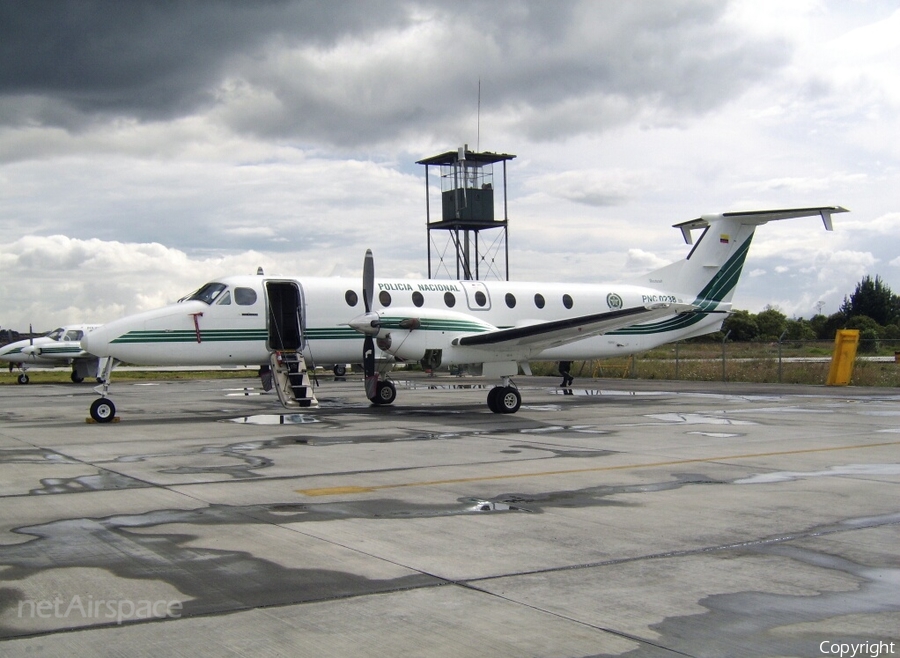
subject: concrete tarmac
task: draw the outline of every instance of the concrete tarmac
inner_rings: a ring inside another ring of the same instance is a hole
[[[523,406],[517,415],[495,415],[485,407],[489,383],[479,378],[396,374],[398,401],[391,407],[370,407],[359,378],[321,381],[318,410],[288,413],[252,379],[113,383],[120,423],[85,423],[94,393],[88,385],[0,385],[0,654],[4,656],[493,656],[825,656],[900,655],[900,390],[577,379],[571,396],[556,388],[557,378],[520,377]]]

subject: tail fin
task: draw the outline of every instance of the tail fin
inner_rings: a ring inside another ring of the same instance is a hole
[[[838,206],[725,213],[715,215],[705,215],[700,218],[677,224],[688,244],[693,244],[692,230],[700,228],[705,229],[686,259],[671,264],[641,277],[640,284],[681,293],[687,299],[693,297],[695,305],[704,310],[712,310],[731,301],[756,227],[771,221],[818,215],[822,217],[826,230],[833,230],[831,219],[833,213],[848,212],[843,207]]]

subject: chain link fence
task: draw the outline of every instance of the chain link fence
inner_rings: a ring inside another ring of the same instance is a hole
[[[685,342],[670,344],[630,357],[579,362],[573,363],[572,372],[577,377],[654,379],[696,381],[725,381],[767,383],[826,384],[835,341],[785,341],[777,342]],[[854,386],[900,387],[900,340],[874,340],[860,339],[851,382]],[[556,364],[532,364],[536,374],[556,374]]]

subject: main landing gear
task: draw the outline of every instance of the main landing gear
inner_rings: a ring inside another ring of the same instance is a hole
[[[369,398],[372,403],[377,406],[390,405],[395,401],[397,393],[395,386],[390,380],[379,380],[376,385],[375,395]]]
[[[490,410],[495,413],[508,414],[516,413],[519,409],[521,405],[521,396],[517,388],[513,385],[508,377],[504,377],[502,385],[492,388],[487,397],[487,403]]]

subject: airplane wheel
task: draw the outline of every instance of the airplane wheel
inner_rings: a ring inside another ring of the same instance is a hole
[[[347,370],[345,365],[335,365],[333,368],[333,372],[336,377],[342,377],[346,376]]]
[[[489,391],[487,398],[487,403],[490,410],[494,413],[501,413],[501,411],[498,400],[498,396],[500,395],[504,387],[496,386]]]
[[[112,421],[115,416],[115,406],[113,402],[106,398],[99,398],[92,403],[90,409],[90,416],[98,423],[108,423]]]
[[[81,383],[85,380],[84,379],[83,377],[79,377],[75,372],[72,372],[70,377],[72,382],[75,383]]]
[[[509,386],[500,388],[496,398],[496,403],[501,413],[508,414],[516,413],[519,409],[521,405],[521,396],[516,388]]]
[[[388,405],[394,402],[396,395],[396,389],[392,382],[386,381],[378,382],[375,396],[371,401],[376,405]]]
[[[20,384],[28,384],[30,380],[30,379],[27,374],[23,373],[17,376],[17,383]]]

